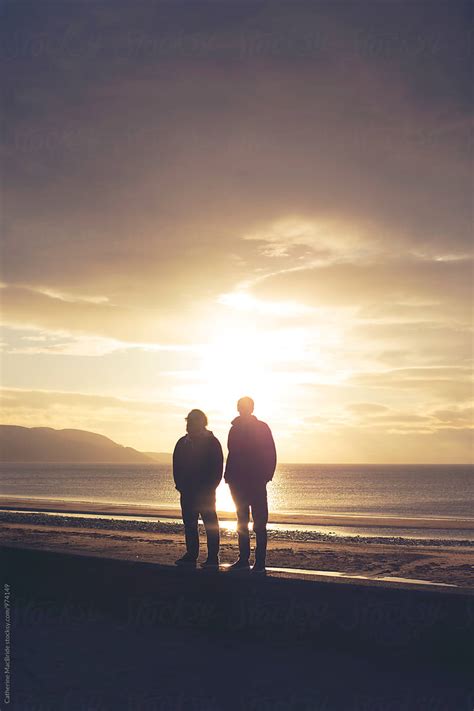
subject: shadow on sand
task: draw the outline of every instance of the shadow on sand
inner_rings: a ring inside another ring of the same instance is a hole
[[[474,615],[474,596],[459,591],[409,590],[298,579],[257,578],[181,570],[151,564],[9,548],[0,549],[1,583],[9,586],[12,619],[11,709],[125,710],[258,711],[291,709],[297,711],[338,710],[471,709],[474,695],[469,679]]]

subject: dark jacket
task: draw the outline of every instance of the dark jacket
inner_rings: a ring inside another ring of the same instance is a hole
[[[245,417],[239,416],[234,419],[228,437],[228,448],[229,452],[226,464],[225,479],[231,486],[248,488],[255,484],[267,484],[273,477],[276,466],[276,450],[271,430],[267,424],[250,415]]]
[[[178,440],[173,453],[173,475],[176,489],[182,493],[202,492],[215,490],[221,481],[223,468],[223,457],[222,448],[219,441],[210,431],[206,430],[203,436],[192,437],[188,434]]]

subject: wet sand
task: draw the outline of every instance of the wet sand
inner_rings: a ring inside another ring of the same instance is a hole
[[[474,530],[474,518],[420,517],[403,517],[379,515],[365,515],[341,513],[328,513],[324,512],[311,514],[291,513],[279,513],[270,512],[268,522],[282,524],[301,524],[307,526],[333,526],[364,527],[370,526],[379,527],[384,526],[392,528],[447,529]],[[0,509],[17,509],[84,513],[91,514],[96,513],[135,516],[168,517],[172,518],[181,517],[181,511],[177,508],[169,508],[141,505],[133,505],[116,502],[109,502],[57,499],[42,497],[16,497],[0,496]],[[235,520],[235,511],[226,512],[220,511],[219,515],[222,520]]]

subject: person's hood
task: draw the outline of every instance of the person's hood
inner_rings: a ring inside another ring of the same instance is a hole
[[[257,419],[254,415],[244,416],[244,417],[240,415],[238,416],[232,420],[231,424],[234,426],[239,426],[252,425],[256,423]]]
[[[213,432],[206,429],[201,435],[191,435],[187,432],[185,436],[187,440],[201,439],[205,439],[210,437],[214,437]]]

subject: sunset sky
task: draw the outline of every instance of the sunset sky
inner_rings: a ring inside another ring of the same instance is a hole
[[[2,135],[2,354],[3,424],[89,429],[141,450],[170,451],[183,431],[185,414],[196,406],[208,412],[210,429],[224,441],[239,395],[254,396],[257,415],[272,426],[281,461],[346,462],[468,462],[472,457],[472,104],[469,34],[471,2],[180,1],[176,2],[27,2],[1,4],[4,117]]]

